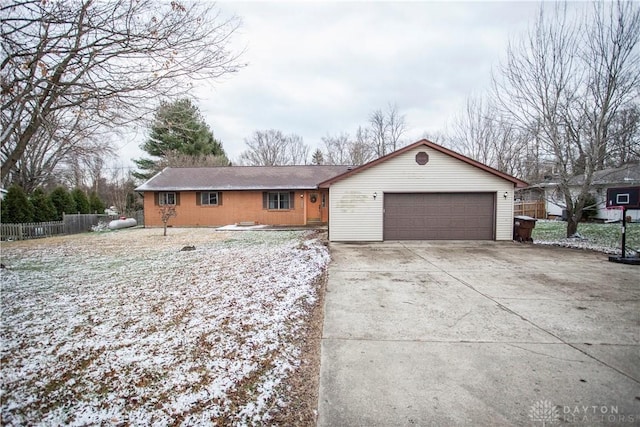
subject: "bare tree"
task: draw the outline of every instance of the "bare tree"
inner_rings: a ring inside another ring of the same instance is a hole
[[[389,104],[387,111],[388,144],[392,152],[400,148],[401,139],[407,128],[405,116],[399,113],[396,105]]]
[[[585,147],[580,146],[581,155],[592,158],[585,161],[586,174],[593,172],[587,168],[603,169],[612,144],[611,137],[615,119],[626,108],[631,105],[638,107],[638,98],[640,94],[640,53],[638,47],[640,32],[640,7],[630,2],[618,2],[609,5],[607,10],[605,4],[593,3],[594,19],[583,34],[584,49],[580,52],[586,69],[587,81],[583,96],[579,98],[582,116],[585,122]]]
[[[322,138],[325,145],[326,155],[326,163],[333,165],[361,165],[373,159],[373,152],[368,135],[368,130],[359,126],[355,139],[351,138],[348,133],[341,133],[334,136],[328,135]]]
[[[160,162],[161,168],[168,167],[174,167],[178,168],[183,167],[212,167],[229,166],[230,163],[226,155],[190,155],[173,150],[165,153],[164,157]]]
[[[282,132],[274,129],[263,131],[255,131],[251,138],[245,140],[248,149],[243,152],[240,157],[240,163],[252,166],[270,166],[287,165],[306,164],[308,156],[309,149],[301,137],[295,134],[286,135]]]
[[[526,127],[538,141],[542,160],[549,159],[558,173],[559,190],[564,200],[568,218],[567,236],[575,234],[584,207],[590,196],[590,189],[594,172],[606,164],[616,118],[625,109],[637,105],[640,70],[638,47],[640,32],[640,9],[632,2],[616,2],[609,5],[606,11],[600,3],[594,5],[594,11],[582,21],[573,24],[568,17],[566,4],[556,8],[555,14],[549,17],[542,8],[535,24],[525,37],[509,46],[506,62],[500,67],[500,74],[495,81],[495,94],[508,118],[514,125]],[[579,191],[572,191],[570,179],[579,173],[583,178]]]
[[[326,163],[330,165],[346,165],[350,164],[349,153],[349,147],[351,143],[348,133],[341,133],[334,136],[328,135],[321,138],[325,146],[325,155]]]
[[[369,128],[372,148],[377,158],[386,155],[388,147],[387,135],[388,133],[388,122],[385,113],[380,109],[379,109],[372,112],[369,117]]]
[[[80,169],[97,156],[107,159],[114,155],[113,145],[106,135],[91,122],[85,114],[69,114],[65,111],[59,110],[51,113],[47,122],[43,124],[33,136],[20,159],[13,167],[11,181],[29,192],[40,186],[44,186],[58,177],[63,176],[70,181],[72,187],[83,186],[84,172]],[[3,148],[0,152],[5,153]]]
[[[488,165],[493,163],[495,154],[492,149],[493,139],[493,126],[490,108],[485,103],[482,98],[476,97],[469,97],[463,112],[455,117],[453,124],[453,133],[450,139],[450,145],[459,152],[478,161]]]
[[[354,165],[361,165],[367,163],[375,158],[375,153],[370,143],[370,135],[366,128],[358,127],[355,138],[349,146],[349,164]]]
[[[167,237],[167,229],[168,223],[170,219],[177,216],[176,206],[170,205],[163,205],[159,208],[159,212],[161,219],[162,224],[163,222],[163,236]]]
[[[23,157],[29,146],[45,141],[40,137],[43,127],[54,126],[59,113],[64,111],[66,116],[84,116],[95,126],[119,126],[137,119],[152,111],[158,99],[173,98],[190,91],[194,80],[211,81],[241,68],[237,55],[227,49],[230,38],[239,25],[237,18],[224,19],[213,6],[200,2],[184,5],[178,1],[158,2],[151,0],[72,0],[66,1],[14,0],[1,6],[3,58],[0,65],[1,87],[1,180],[5,179]]]
[[[129,216],[133,216],[139,207],[139,195],[134,190],[137,186],[130,169],[123,166],[112,168],[110,177],[105,181],[105,190],[106,194],[100,194],[102,199],[107,202],[108,206],[115,206],[121,214],[125,214]]]
[[[325,146],[326,164],[343,165],[361,165],[396,150],[402,146],[402,138],[407,128],[405,116],[400,114],[395,105],[389,104],[386,110],[378,109],[369,114],[368,126],[359,126],[353,139],[348,133],[344,132],[334,136],[328,135],[322,139]]]
[[[307,164],[309,156],[309,146],[304,143],[302,137],[298,135],[294,134],[290,134],[287,138],[288,139],[287,150],[287,155],[286,164],[298,165],[302,165]]]
[[[610,128],[611,143],[608,149],[610,156],[608,166],[615,167],[619,167],[627,163],[640,161],[640,105],[636,105],[618,112],[614,118]]]
[[[484,100],[480,97],[469,97],[464,112],[456,116],[453,122],[453,132],[446,142],[454,149],[471,158],[509,174],[524,177],[527,173],[527,168],[523,166],[523,161],[526,155],[529,136],[528,132],[517,128],[510,123],[502,119],[491,101]]]
[[[90,157],[85,160],[85,169],[87,172],[89,182],[88,189],[87,187],[88,192],[99,192],[99,187],[102,183],[105,166],[105,159],[98,154]]]
[[[369,123],[368,134],[372,149],[376,157],[381,157],[390,152],[397,150],[401,143],[401,137],[406,131],[406,123],[405,116],[399,113],[396,105],[389,103],[386,110],[378,109],[373,111],[369,117]]]
[[[442,145],[448,145],[455,146],[450,141],[451,137],[446,130],[439,130],[437,131],[423,131],[422,138],[426,139],[432,142]]]

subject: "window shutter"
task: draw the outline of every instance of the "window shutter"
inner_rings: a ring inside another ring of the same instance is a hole
[[[217,195],[217,203],[220,207],[222,204],[222,192],[218,192]]]
[[[175,201],[176,206],[180,205],[180,194],[181,193],[177,192],[175,194]]]
[[[263,209],[268,209],[268,194],[267,192],[263,192]]]
[[[154,192],[154,204],[157,206],[159,206],[159,194],[158,192]]]
[[[289,208],[292,209],[296,208],[295,207],[295,192],[290,192],[290,204]]]
[[[202,193],[200,192],[196,192],[196,205],[201,205],[201,201]]]

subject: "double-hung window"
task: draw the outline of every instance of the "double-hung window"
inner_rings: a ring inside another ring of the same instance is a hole
[[[176,205],[176,193],[174,192],[160,192],[158,195],[158,204],[161,205]]]
[[[219,199],[218,192],[202,192],[201,195],[201,204],[203,205],[207,205],[214,206],[219,204]]]
[[[293,199],[295,192],[275,191],[272,192],[268,192],[262,193],[262,208],[272,210],[288,210],[293,209]]]
[[[291,193],[287,192],[269,192],[268,195],[268,210],[286,210],[291,209]]]

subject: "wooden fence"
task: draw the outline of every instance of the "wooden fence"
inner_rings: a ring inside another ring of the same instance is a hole
[[[65,234],[65,227],[63,221],[51,221],[53,222],[32,223],[10,224],[0,224],[0,236],[2,240],[19,240],[48,237],[56,235]]]
[[[91,231],[92,227],[98,225],[100,221],[108,223],[110,220],[116,218],[105,214],[64,214],[63,219],[65,230],[65,234],[76,234]]]
[[[538,201],[518,201],[514,202],[514,215],[524,215],[539,219],[547,219],[546,207],[545,203],[542,199]]]
[[[19,240],[48,237],[57,235],[68,234],[76,234],[91,231],[92,226],[98,225],[101,221],[107,223],[114,218],[107,215],[101,214],[63,214],[63,221],[57,221],[37,223],[7,224],[0,224],[0,238],[3,240]]]

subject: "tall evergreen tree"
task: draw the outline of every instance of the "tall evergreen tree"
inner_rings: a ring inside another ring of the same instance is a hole
[[[157,110],[151,124],[149,138],[140,147],[154,158],[141,158],[134,161],[140,170],[132,174],[138,179],[148,179],[166,166],[172,166],[168,160],[178,155],[185,155],[193,158],[195,164],[201,157],[212,156],[223,158],[225,164],[229,163],[221,143],[215,139],[212,132],[206,123],[198,107],[188,99],[180,99],[171,103],[162,103]],[[179,166],[187,166],[183,164]]]
[[[79,188],[76,188],[70,193],[74,203],[74,209],[73,213],[87,214],[91,212],[90,205],[89,201],[85,193]]]
[[[89,197],[90,211],[92,213],[96,213],[100,214],[104,213],[104,211],[106,207],[105,205],[99,197],[96,191],[91,192],[91,193]]]
[[[62,220],[63,216],[63,213],[75,213],[75,204],[69,192],[64,187],[60,186],[53,190],[51,194],[50,193],[50,198],[56,210],[56,220]]]
[[[56,219],[56,209],[51,200],[47,195],[41,188],[36,188],[29,198],[34,208],[33,219],[34,222],[45,222],[52,221]]]
[[[324,163],[324,155],[320,149],[319,148],[313,153],[312,158],[312,164],[317,165],[323,165]]]
[[[4,223],[27,223],[33,221],[33,207],[22,188],[16,185],[14,185],[9,188],[7,193],[1,203],[1,221]]]

